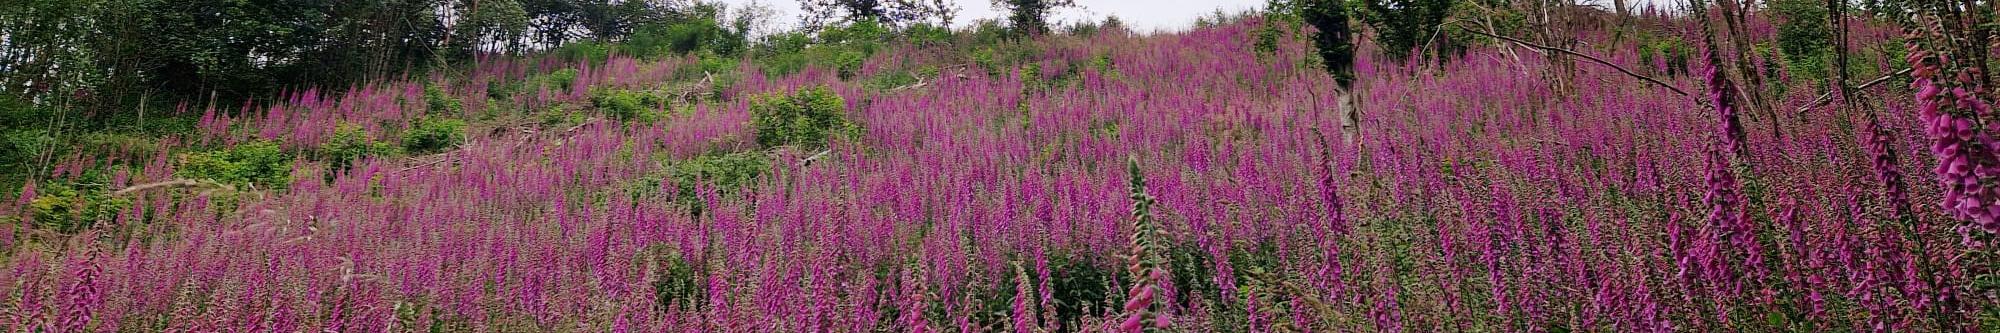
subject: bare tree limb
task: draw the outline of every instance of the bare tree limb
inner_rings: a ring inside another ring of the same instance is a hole
[[[1912,72],[1913,68],[1905,68],[1892,73],[1879,77],[1852,88],[1852,90],[1864,90],[1876,85],[1886,82],[1894,77],[1906,75]],[[1834,92],[1829,92],[1819,96],[1809,103],[1801,107],[1795,111],[1795,115],[1808,112],[1812,109],[1826,104],[1831,102],[1833,98]]]
[[[1692,96],[1691,94],[1673,85],[1657,79],[1639,74],[1631,70],[1597,57],[1562,48],[1542,45],[1511,37],[1500,35],[1495,33],[1467,28],[1461,25],[1455,25],[1462,30],[1515,43],[1532,48],[1565,54],[1585,59],[1614,69],[1624,74],[1667,89],[1682,96]]]
[[[193,186],[202,184],[201,182],[190,179],[176,179],[172,180],[130,186],[113,192],[111,195],[116,196],[124,195],[156,188],[179,186]]]

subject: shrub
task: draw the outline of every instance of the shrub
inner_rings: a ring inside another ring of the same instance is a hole
[[[635,57],[646,58],[683,55],[699,51],[708,51],[718,55],[731,56],[738,55],[748,43],[744,35],[724,27],[711,16],[709,17],[693,17],[683,20],[650,24],[639,27],[619,48],[624,53]]]
[[[657,268],[656,279],[651,283],[663,311],[671,307],[676,307],[686,310],[698,309],[707,303],[707,291],[701,281],[702,275],[681,254],[669,252],[660,256],[663,263]]]
[[[824,86],[799,91],[791,95],[766,96],[754,101],[751,108],[753,125],[757,142],[766,147],[793,145],[813,147],[824,146],[830,137],[839,134],[850,134],[858,131],[858,127],[845,119],[845,101]]]
[[[572,68],[566,68],[549,73],[545,78],[547,84],[564,91],[570,90],[575,83],[580,72],[576,69]]]
[[[839,77],[844,80],[851,79],[859,75],[867,59],[867,55],[859,51],[850,50],[838,53],[832,60],[832,67],[836,70]]]
[[[658,113],[654,111],[662,108],[667,104],[667,99],[652,93],[641,91],[601,89],[593,91],[591,98],[592,105],[599,111],[614,119],[622,121],[650,121],[655,119]]]
[[[611,47],[606,44],[600,42],[584,40],[566,44],[556,49],[552,53],[559,57],[573,62],[577,61],[602,62],[609,58]]]
[[[1828,22],[1828,11],[1823,1],[1798,0],[1776,0],[1768,3],[1774,15],[1778,18],[1777,31],[1777,45],[1784,55],[1788,69],[1795,75],[1811,79],[1821,78],[1823,73],[1829,68],[1827,63],[1833,44],[1832,29]]]
[[[332,170],[339,171],[351,168],[356,160],[372,156],[386,155],[392,152],[394,147],[386,143],[378,142],[366,132],[357,126],[349,124],[342,124],[336,130],[333,136],[320,147],[321,157],[327,161]]]
[[[462,102],[442,89],[436,83],[426,85],[424,93],[424,97],[427,107],[426,114],[442,114],[455,115],[463,111],[463,107]]]
[[[113,220],[121,211],[130,207],[130,200],[111,196],[107,190],[101,187],[85,189],[69,182],[53,182],[39,187],[35,198],[29,202],[28,211],[37,227],[62,233],[73,233],[89,228],[99,221]]]
[[[919,23],[904,29],[902,35],[906,39],[912,44],[918,46],[932,46],[949,44],[952,40],[953,36],[953,32],[947,27],[938,26],[927,23]]]
[[[255,186],[261,188],[282,188],[290,184],[293,158],[274,142],[256,141],[218,150],[183,155],[182,164],[177,173],[184,178],[212,180],[221,183],[242,186]]]
[[[770,159],[760,152],[736,152],[738,153],[707,154],[685,159],[665,162],[662,170],[640,179],[629,191],[635,200],[657,194],[659,190],[671,186],[674,192],[670,200],[689,207],[693,215],[700,215],[705,208],[698,192],[702,187],[713,188],[726,194],[754,183],[770,169]]]
[[[36,158],[44,153],[56,140],[47,128],[49,119],[54,119],[55,113],[51,110],[34,106],[5,94],[0,94],[0,170],[18,170],[25,171]]]
[[[885,73],[878,74],[869,79],[866,85],[871,88],[885,90],[914,84],[921,81],[916,74],[909,71],[894,71]]]
[[[405,151],[414,154],[426,154],[444,151],[456,146],[463,141],[465,123],[461,120],[445,118],[422,118],[413,123],[405,132],[402,139],[402,145]]]
[[[1064,327],[1080,327],[1086,317],[1101,317],[1107,315],[1107,310],[1113,309],[1114,292],[1121,292],[1113,287],[1124,280],[1114,268],[1102,266],[1085,257],[1072,255],[1051,255],[1049,261],[1052,298],[1055,304],[1055,320]]]

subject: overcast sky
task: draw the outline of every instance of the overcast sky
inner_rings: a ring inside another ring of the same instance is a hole
[[[1262,7],[1266,0],[1075,0],[1082,8],[1063,9],[1055,17],[1057,22],[1077,22],[1084,19],[1095,21],[1114,14],[1136,31],[1149,31],[1161,29],[1176,30],[1190,26],[1197,18],[1221,9],[1227,12],[1237,12]],[[777,16],[772,23],[784,26],[791,26],[797,23],[800,13],[799,0],[718,0],[734,8],[755,1],[776,10]],[[978,19],[997,18],[1002,16],[991,0],[957,0],[960,11],[953,24],[963,26]]]
[[[1063,9],[1055,15],[1055,23],[1069,23],[1084,20],[1098,21],[1108,16],[1117,16],[1136,31],[1182,30],[1190,26],[1198,18],[1213,13],[1218,9],[1231,13],[1260,8],[1267,0],[1075,0],[1081,8]],[[787,27],[796,25],[800,17],[799,0],[714,0],[730,5],[733,9],[752,2],[762,4],[776,11],[772,24]],[[979,19],[999,18],[1001,15],[991,0],[955,0],[961,11],[953,24],[961,27]],[[1635,7],[1650,3],[1669,4],[1685,0],[1634,0],[1627,3]],[[1584,3],[1600,3],[1608,5],[1611,0],[1583,0]]]

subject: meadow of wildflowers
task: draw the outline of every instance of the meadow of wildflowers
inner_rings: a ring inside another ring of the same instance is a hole
[[[1014,66],[965,66],[909,46],[876,54],[858,71],[861,78],[922,65],[941,69],[922,84],[883,90],[823,68],[772,76],[743,64],[732,81],[685,74],[695,60],[572,62],[526,58],[485,58],[461,77],[432,77],[288,94],[283,104],[182,110],[202,114],[199,133],[107,156],[73,155],[40,183],[56,183],[110,165],[109,189],[173,181],[184,163],[172,146],[271,143],[296,154],[289,182],[151,187],[115,193],[129,203],[80,230],[61,232],[34,227],[38,182],[1,206],[14,219],[0,231],[0,323],[9,331],[82,332],[485,332],[1109,332],[1164,331],[1291,332],[1407,331],[1604,332],[1990,331],[2000,324],[1991,245],[1999,158],[1989,131],[1968,117],[1991,117],[1984,100],[1913,52],[1915,85],[1870,89],[1867,108],[1836,102],[1800,113],[1746,110],[1704,52],[1682,68],[1631,47],[1597,47],[1605,59],[1697,93],[1687,97],[1599,66],[1577,66],[1572,91],[1554,92],[1543,76],[1545,57],[1492,43],[1445,64],[1387,61],[1364,45],[1354,84],[1364,92],[1359,136],[1343,141],[1330,77],[1309,63],[1309,42],[1287,38],[1273,55],[1257,55],[1250,44],[1262,23],[1251,18],[1177,33],[1056,36],[1019,45],[1033,55]],[[854,130],[814,145],[760,145],[751,114],[766,97],[821,88],[836,96]],[[366,138],[394,138],[422,118],[466,118],[465,137],[441,152],[361,159],[340,170],[307,157],[348,128]],[[696,79],[720,84],[692,99],[647,104],[660,116],[625,122],[590,112],[595,90],[667,91]],[[695,161],[726,161],[751,158],[747,177],[678,171]],[[1794,91],[1775,99],[1779,111],[1807,105],[1817,93],[1810,82],[1767,78]],[[1855,22],[1857,50],[1902,35],[1895,29]],[[1658,34],[1697,40],[1694,22],[1652,15]],[[500,93],[489,89],[560,72],[574,81]],[[1898,61],[1886,56],[1863,65],[1887,74]],[[465,103],[424,104],[429,90]],[[1598,30],[1580,37],[1600,44],[1620,40]],[[1754,18],[1748,30],[1769,35],[1770,24]]]

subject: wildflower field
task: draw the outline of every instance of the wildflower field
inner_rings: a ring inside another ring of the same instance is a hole
[[[0,321],[8,332],[1322,332],[1979,332],[2000,329],[2000,258],[1994,254],[2000,164],[1983,87],[1941,65],[1893,24],[1857,19],[1851,29],[1856,79],[1887,78],[1851,96],[1837,96],[1781,63],[1748,55],[1770,98],[1761,108],[1736,99],[1695,19],[1649,11],[1631,18],[1643,30],[1578,30],[1579,49],[1616,67],[1493,39],[1474,39],[1456,58],[1390,60],[1373,41],[1359,44],[1354,76],[1361,107],[1353,136],[1344,135],[1333,85],[1303,31],[1250,15],[1169,33],[1134,33],[1113,28],[963,48],[894,42],[850,63],[777,72],[762,64],[696,58],[486,56],[461,72],[377,80],[343,89],[296,89],[273,102],[229,106],[189,100],[168,113],[196,120],[189,134],[123,142],[67,154],[0,207]],[[1743,31],[1775,35],[1774,22],[1753,14]]]

